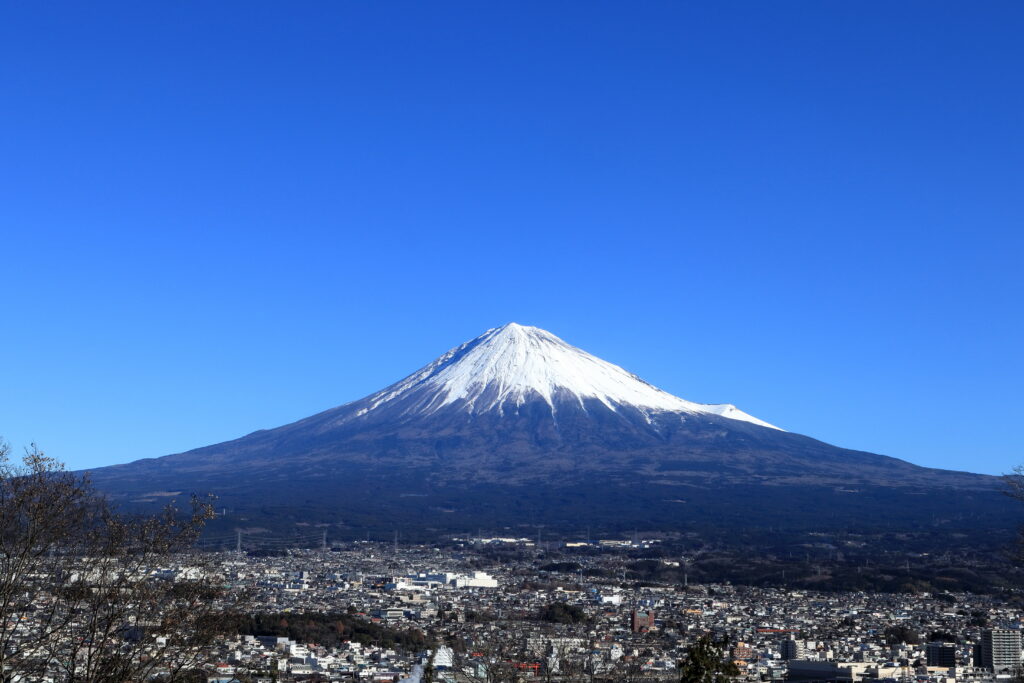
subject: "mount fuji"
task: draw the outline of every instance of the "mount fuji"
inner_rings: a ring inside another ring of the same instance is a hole
[[[700,404],[666,393],[625,370],[574,347],[547,331],[510,322],[452,349],[413,374],[370,396],[283,426],[188,452],[92,470],[93,482],[123,504],[145,506],[194,491],[215,493],[238,525],[325,524],[354,535],[370,529],[415,528],[427,533],[536,525],[572,529],[680,529],[697,524],[815,528],[855,524],[888,527],[954,523],[959,526],[991,524],[1003,514],[995,477],[920,467],[894,458],[844,449],[780,429],[729,404]]]

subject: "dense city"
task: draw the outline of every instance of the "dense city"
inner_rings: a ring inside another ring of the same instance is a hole
[[[192,680],[220,683],[239,681],[553,681],[679,681],[681,668],[703,635],[714,645],[728,677],[746,681],[915,681],[921,683],[1008,680],[1020,675],[1022,610],[990,596],[959,593],[914,594],[826,592],[720,584],[659,585],[615,575],[623,552],[642,550],[647,541],[593,541],[573,562],[550,560],[565,555],[526,539],[476,539],[445,548],[362,542],[318,549],[194,554],[152,571],[155,581],[184,581],[212,572],[226,588],[215,608],[230,612],[244,593],[249,614],[205,652]],[[520,560],[493,562],[486,550],[502,547]]]

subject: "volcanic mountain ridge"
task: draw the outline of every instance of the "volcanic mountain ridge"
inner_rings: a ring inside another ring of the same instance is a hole
[[[529,524],[570,527],[592,524],[618,528],[677,529],[699,524],[846,525],[992,524],[1005,512],[994,477],[920,467],[894,458],[841,448],[783,430],[727,404],[706,405],[679,398],[540,329],[509,323],[452,349],[408,377],[370,396],[284,426],[183,453],[93,470],[93,481],[116,499],[135,505],[163,502],[170,493],[211,492],[241,520],[251,524],[303,520],[349,528],[410,525],[438,531]]]

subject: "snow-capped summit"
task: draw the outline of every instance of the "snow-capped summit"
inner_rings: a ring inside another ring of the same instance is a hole
[[[449,351],[433,362],[401,381],[367,398],[359,414],[365,414],[386,406],[402,404],[406,413],[431,414],[447,406],[459,406],[471,413],[504,412],[532,400],[543,400],[556,412],[560,403],[571,401],[583,408],[588,400],[596,400],[613,411],[627,405],[646,414],[669,412],[715,415],[778,429],[728,404],[708,405],[691,402],[662,391],[620,367],[602,360],[568,344],[558,337],[540,328],[510,323],[490,331]]]

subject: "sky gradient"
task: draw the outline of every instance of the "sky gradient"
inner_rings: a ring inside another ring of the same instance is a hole
[[[0,12],[0,252],[4,276],[0,294],[0,433],[17,448],[32,442],[78,469],[187,450],[289,422],[376,391],[482,331],[512,321],[543,328],[690,401],[732,404],[771,423],[842,446],[884,453],[929,466],[999,474],[1024,461],[1018,422],[1024,410],[1024,124],[1024,3],[598,2],[247,2],[5,3]]]

